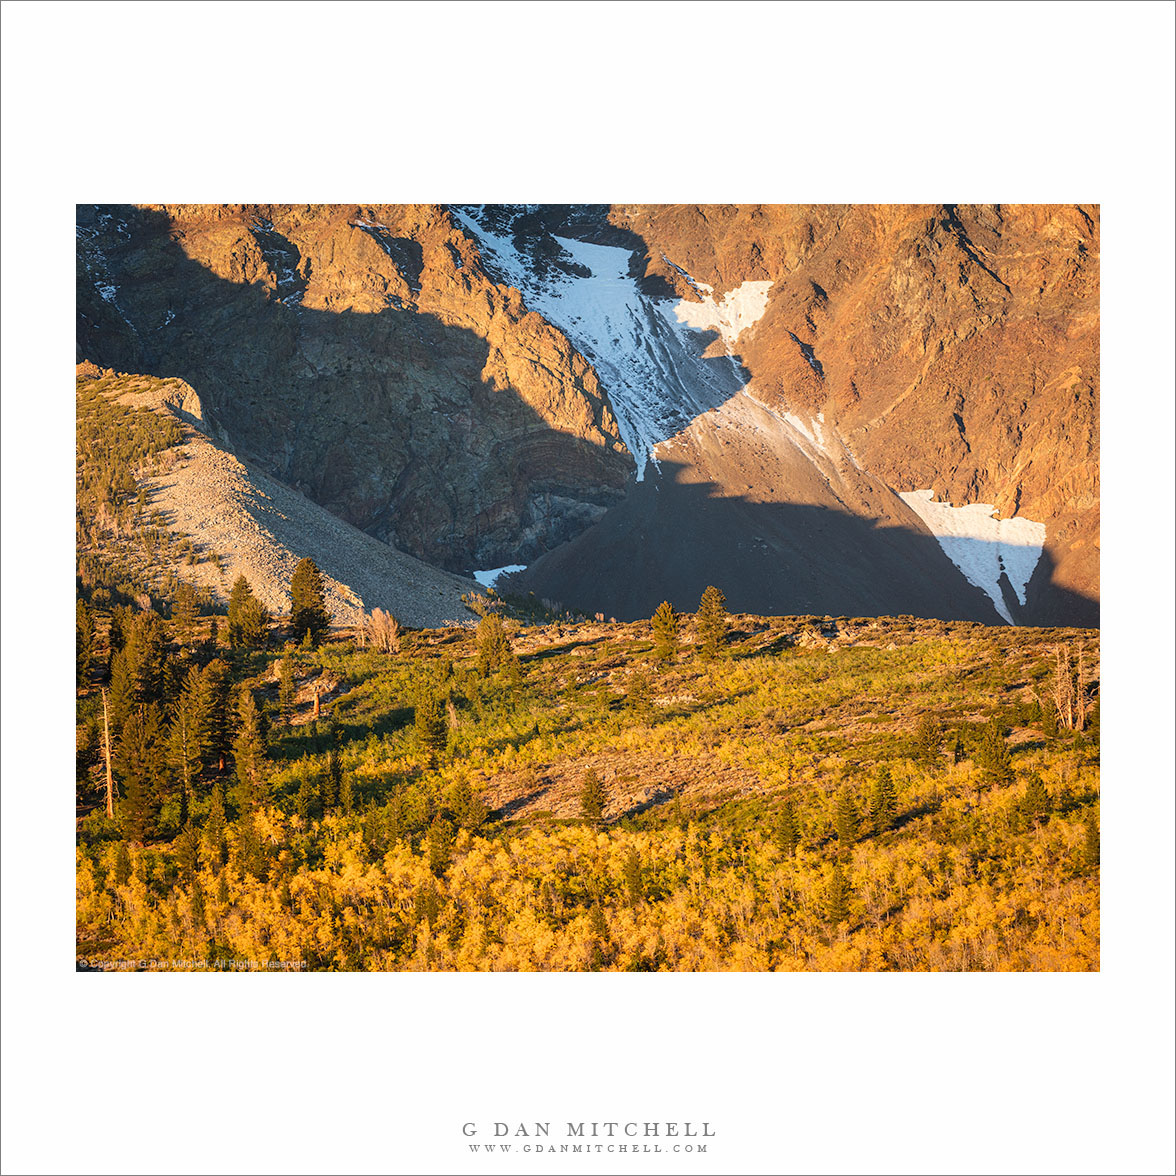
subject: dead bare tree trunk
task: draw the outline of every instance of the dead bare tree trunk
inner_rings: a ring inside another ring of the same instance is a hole
[[[1078,650],[1077,667],[1076,708],[1076,727],[1080,732],[1085,730],[1086,713],[1087,709],[1088,673],[1085,654],[1085,643],[1080,641]]]
[[[112,765],[107,695],[107,689],[103,687],[102,692],[104,724],[104,743],[106,778],[106,801],[107,817],[112,820],[114,815],[113,806],[113,788]]]
[[[1055,649],[1055,672],[1053,688],[1054,701],[1059,725],[1067,730],[1073,730],[1075,725],[1074,701],[1074,679],[1068,650],[1059,645]]]

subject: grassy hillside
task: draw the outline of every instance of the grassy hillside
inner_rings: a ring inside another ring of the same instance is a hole
[[[509,609],[501,641],[493,623],[403,634],[398,653],[379,652],[338,631],[320,646],[283,649],[279,627],[266,648],[226,650],[199,620],[180,645],[168,624],[119,615],[111,629],[118,656],[96,637],[79,686],[78,955],[100,963],[147,958],[186,968],[214,960],[255,967],[299,961],[308,969],[1098,969],[1099,953],[1097,633],[893,619],[734,617],[718,657],[706,660],[686,617],[674,652],[659,658],[649,624],[534,623],[525,611]],[[100,685],[107,670],[121,685],[114,774],[122,781],[113,821],[104,816]],[[184,754],[195,689],[203,681],[219,735]],[[145,642],[159,652],[161,671],[125,685]],[[600,817],[581,794],[598,781]]]

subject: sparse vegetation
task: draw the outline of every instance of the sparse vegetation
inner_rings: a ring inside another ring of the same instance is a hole
[[[339,634],[301,651],[187,640],[148,607],[79,611],[79,663],[88,640],[94,675],[110,669],[117,794],[113,821],[104,814],[100,691],[78,671],[78,944],[88,958],[302,959],[316,969],[1089,969],[1098,967],[1098,797],[1097,644],[1086,634],[895,619],[821,622],[839,632],[838,650],[804,645],[807,618],[730,617],[724,658],[660,660],[651,623],[522,626],[498,616],[509,660],[493,667],[499,638],[487,630],[401,631],[397,658]],[[1083,729],[1047,731],[1032,671],[1084,639]],[[943,736],[932,757],[929,719]]]

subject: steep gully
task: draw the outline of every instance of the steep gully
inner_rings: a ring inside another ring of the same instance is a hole
[[[759,400],[736,351],[739,336],[761,320],[773,282],[749,280],[720,296],[666,257],[697,297],[697,301],[647,296],[638,286],[630,249],[551,234],[559,254],[520,247],[508,222],[495,224],[482,207],[456,209],[456,219],[480,243],[486,264],[570,338],[595,365],[608,391],[623,439],[636,460],[638,484],[649,474],[658,503],[640,487],[591,530],[511,579],[516,588],[534,587],[623,615],[646,614],[664,591],[682,608],[703,582],[719,581],[731,598],[752,607],[809,605],[815,612],[872,600],[884,612],[894,590],[905,591],[911,608],[933,612],[961,608],[981,619],[1013,622],[1043,548],[1044,526],[1021,519],[999,521],[983,503],[960,510],[932,501],[932,491],[896,495],[865,471],[822,411],[813,416],[776,410]],[[876,530],[846,503],[860,498],[864,492],[885,505]],[[913,537],[926,531],[937,537],[941,553],[986,600],[964,590],[929,545]],[[830,596],[813,564],[840,569],[842,584]],[[793,337],[814,372],[823,374],[811,347]],[[930,587],[909,583],[912,573],[931,576]],[[891,591],[875,591],[880,576]]]

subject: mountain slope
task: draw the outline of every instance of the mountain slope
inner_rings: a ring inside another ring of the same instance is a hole
[[[79,357],[189,381],[219,442],[368,533],[449,571],[529,564],[514,585],[589,611],[634,618],[664,597],[693,608],[700,584],[717,583],[747,611],[915,614],[998,623],[1098,623],[1098,208],[1082,206],[249,206],[79,208]]]
[[[96,549],[136,561],[141,581],[155,582],[168,573],[201,589],[224,605],[235,577],[244,573],[258,598],[276,615],[290,610],[290,583],[299,559],[312,556],[323,573],[326,605],[336,625],[353,625],[363,611],[383,607],[411,627],[434,627],[471,618],[460,597],[478,589],[475,584],[425,564],[364,533],[215,444],[204,434],[203,409],[194,391],[182,382],[86,370],[80,372],[80,388],[94,387],[120,405],[157,412],[184,422],[180,446],[162,452],[156,474],[143,473],[135,479],[143,494],[145,511],[168,536],[152,544],[148,563],[119,532],[105,534]]]

